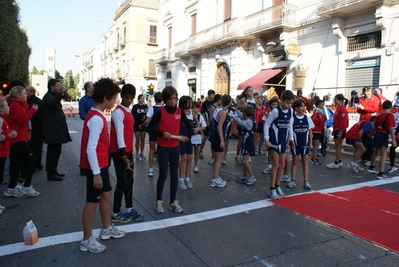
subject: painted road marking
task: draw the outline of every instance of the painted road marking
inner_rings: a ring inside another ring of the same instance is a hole
[[[148,231],[166,228],[213,219],[218,218],[249,211],[268,207],[273,205],[275,205],[268,200],[262,200],[245,204],[214,210],[178,217],[154,221],[119,226],[117,227],[129,233]],[[68,233],[64,234],[39,238],[39,242],[32,246],[27,246],[22,242],[0,246],[0,257],[16,253],[33,250],[50,246],[80,241],[83,235],[81,230],[78,232]],[[348,185],[315,191],[306,192],[292,195],[285,197],[290,197],[315,192],[326,193],[330,193],[355,189],[367,186],[378,186],[392,183],[399,182],[399,175],[390,179],[378,180]],[[93,229],[93,235],[98,236],[100,232],[100,229]]]

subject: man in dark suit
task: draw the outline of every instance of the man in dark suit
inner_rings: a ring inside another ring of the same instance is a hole
[[[39,108],[31,119],[31,138],[29,144],[34,155],[36,159],[35,172],[41,171],[43,169],[42,160],[43,135],[44,120],[43,115],[42,104],[42,100],[36,96],[36,90],[33,86],[29,85],[25,89],[27,96],[27,101],[30,108],[34,104],[38,105]]]
[[[48,82],[48,91],[44,96],[42,102],[44,118],[44,142],[47,143],[46,169],[47,175],[47,179],[53,181],[61,181],[65,175],[58,172],[57,167],[62,148],[62,144],[72,141],[68,129],[65,116],[62,107],[61,100],[68,91],[67,87],[61,89],[60,81],[55,79],[50,79]]]

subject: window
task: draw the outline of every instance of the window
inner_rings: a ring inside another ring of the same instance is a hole
[[[196,14],[195,14],[191,16],[191,35],[197,34],[196,33],[196,23],[197,19],[196,18]]]
[[[231,18],[231,0],[224,0],[224,21],[230,20]]]
[[[48,57],[49,62],[50,61],[54,61],[54,58],[52,57]]]
[[[347,38],[347,50],[348,52],[368,49],[375,48],[380,48],[381,46],[381,31],[376,31],[378,32],[373,32],[350,37]]]
[[[192,73],[196,72],[196,67],[190,67],[189,70],[190,73]]]
[[[168,30],[168,49],[171,49],[172,45],[172,27],[169,27]]]
[[[150,25],[150,38],[149,43],[154,44],[158,43],[157,42],[157,26],[155,25]]]
[[[119,47],[120,35],[118,31],[117,36],[117,47]]]
[[[149,76],[156,76],[156,70],[155,63],[153,59],[149,59],[149,63],[148,70]]]
[[[166,74],[166,79],[171,79],[172,78],[172,74],[171,71],[167,71]]]
[[[126,43],[126,27],[124,27],[123,39],[123,43]]]
[[[49,69],[49,73],[52,73],[53,71],[53,69]]]

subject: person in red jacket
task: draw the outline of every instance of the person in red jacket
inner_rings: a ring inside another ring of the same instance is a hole
[[[263,130],[264,121],[263,120],[265,113],[270,111],[270,109],[263,106],[263,99],[260,95],[256,98],[255,119],[254,135],[255,143],[258,138],[259,138],[259,144],[257,152],[255,146],[255,156],[261,156],[265,154],[262,151],[264,137]]]
[[[5,164],[6,160],[10,153],[10,138],[16,138],[18,133],[14,130],[10,131],[6,119],[5,115],[9,114],[9,107],[5,99],[4,98],[0,98],[0,184],[1,186],[4,176],[4,172]],[[5,207],[4,206],[0,205],[0,216],[5,209]]]
[[[345,137],[347,128],[349,124],[348,113],[345,106],[343,104],[344,98],[343,94],[337,94],[334,98],[334,102],[337,108],[334,115],[333,126],[333,134],[336,152],[335,155],[335,161],[326,165],[327,168],[336,169],[340,168],[342,165],[342,149],[341,151],[342,146],[342,142]]]
[[[363,90],[363,96],[359,99],[359,103],[357,107],[357,112],[361,114],[360,115],[359,121],[364,120],[369,120],[373,113],[378,112],[379,104],[379,99],[373,96],[371,87],[364,87]]]
[[[320,142],[323,142],[324,138],[324,124],[326,120],[326,116],[323,111],[324,105],[324,101],[319,99],[320,100],[316,100],[314,109],[311,118],[315,126],[312,130],[313,137],[312,142],[313,140],[313,147],[312,152],[311,163],[315,165],[321,165],[321,163],[317,157],[317,153],[319,146]]]
[[[37,197],[40,193],[35,190],[31,185],[32,178],[35,168],[36,160],[27,142],[30,138],[28,126],[29,121],[38,109],[38,105],[35,104],[29,109],[27,102],[27,95],[24,87],[20,86],[16,86],[11,89],[10,94],[11,103],[10,106],[10,111],[6,119],[10,129],[17,131],[17,137],[10,140],[11,149],[10,156],[10,182],[7,189],[3,192],[5,196],[20,197],[25,194],[32,197]],[[25,169],[25,179],[22,188],[16,188],[18,177],[24,167]]]

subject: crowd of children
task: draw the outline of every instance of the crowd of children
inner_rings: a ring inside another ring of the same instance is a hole
[[[102,227],[99,239],[122,238],[126,233],[113,226],[111,222],[125,223],[142,220],[143,216],[133,208],[134,161],[147,159],[144,155],[144,137],[149,133],[148,177],[155,176],[154,161],[158,161],[159,172],[156,188],[155,209],[156,213],[163,213],[163,191],[169,172],[170,180],[170,191],[168,209],[177,213],[184,212],[177,199],[178,189],[186,190],[194,187],[190,174],[199,172],[199,160],[204,159],[203,150],[209,140],[212,157],[208,163],[213,166],[213,173],[209,183],[211,187],[223,188],[228,184],[221,176],[221,166],[227,164],[228,141],[233,134],[238,137],[235,162],[243,166],[243,175],[234,180],[251,187],[257,180],[251,166],[251,156],[267,156],[267,167],[263,170],[263,174],[270,174],[270,187],[268,194],[272,200],[284,197],[280,182],[287,182],[286,187],[291,188],[296,187],[298,163],[302,164],[302,181],[304,190],[312,190],[309,180],[309,162],[317,167],[321,165],[320,157],[325,156],[329,112],[324,105],[324,101],[319,99],[313,102],[313,114],[307,114],[307,102],[289,90],[284,90],[279,98],[263,99],[249,85],[234,102],[229,94],[221,95],[210,89],[204,102],[193,101],[190,96],[178,96],[176,88],[169,86],[154,94],[155,106],[146,106],[143,95],[138,96],[138,103],[131,109],[136,93],[136,88],[130,84],[123,85],[121,90],[112,80],[104,78],[95,83],[91,99],[96,103],[85,118],[82,135],[80,165],[87,178],[86,201],[82,214],[83,228],[83,238],[80,244],[80,250],[98,253],[107,249],[93,237],[92,230],[95,210],[100,207]],[[377,174],[378,180],[391,178],[386,174],[397,170],[394,163],[399,131],[391,112],[392,102],[387,100],[382,103],[383,112],[376,116],[368,116],[367,99],[359,102],[362,118],[348,130],[348,113],[344,105],[345,97],[338,93],[334,98],[335,111],[331,130],[336,150],[334,162],[325,165],[332,170],[342,168],[342,146],[343,140],[354,148],[353,160],[347,165],[353,173],[363,170],[359,165],[359,161],[365,163],[368,171]],[[11,109],[5,99],[0,98],[0,183],[2,182],[6,158],[11,160],[10,182],[4,196],[20,197],[25,194],[34,197],[40,194],[30,184],[36,160],[25,143],[29,139],[28,123],[38,107],[28,108],[23,86],[16,86],[10,91]],[[122,100],[111,115],[111,126],[109,139],[104,110],[114,107],[119,92]],[[112,190],[108,172],[111,158],[117,179],[116,188]],[[393,144],[389,150],[390,165],[385,172],[385,167],[389,138]],[[19,174],[23,171],[25,175],[25,183],[17,185]],[[380,159],[378,170],[374,167],[378,155]],[[123,197],[125,201],[125,211],[121,209]],[[111,206],[112,192],[114,196],[112,211]],[[0,214],[6,209],[0,205]],[[371,91],[365,88],[365,96]],[[369,147],[374,148],[370,154]]]

